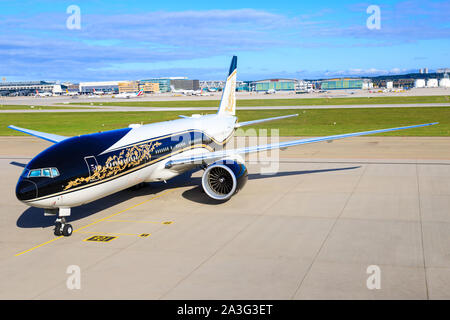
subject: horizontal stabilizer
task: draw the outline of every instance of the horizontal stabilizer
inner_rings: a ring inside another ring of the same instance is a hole
[[[47,133],[32,130],[18,127],[11,125],[8,128],[21,132],[40,138],[49,141],[53,143],[57,143],[64,140],[70,138],[68,137],[63,136]]]

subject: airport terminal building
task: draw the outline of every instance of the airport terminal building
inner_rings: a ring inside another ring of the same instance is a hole
[[[200,90],[200,80],[191,80],[186,77],[168,77],[166,78],[154,78],[142,80],[138,81],[142,84],[146,84],[153,83],[158,84],[159,88],[159,92],[163,93],[170,92],[172,88],[176,89],[189,90]]]
[[[199,90],[199,80],[190,80],[185,77],[169,77],[167,78],[153,78],[141,80],[127,81],[112,81],[90,82],[81,82],[79,86],[80,88],[80,93],[85,94],[92,94],[94,91],[114,94],[128,92],[136,92],[143,88],[145,93],[163,93],[170,92],[172,88],[176,89],[195,90]]]
[[[85,94],[91,94],[95,91],[111,93],[119,93],[119,83],[123,82],[127,82],[125,81],[104,81],[100,82],[96,81],[98,82],[80,82],[79,87],[80,93]]]
[[[366,79],[344,78],[340,79],[334,79],[324,80],[322,81],[320,86],[321,90],[327,90],[348,89],[368,89],[371,87],[370,82],[371,84],[370,80]]]
[[[65,87],[55,82],[45,81],[18,81],[16,82],[0,82],[0,95],[4,96],[11,95],[35,95],[36,91],[40,93],[49,92],[54,94],[58,94],[62,93]]]
[[[275,90],[278,91],[294,91],[295,89],[296,84],[297,80],[295,79],[266,79],[264,80],[254,81],[250,83],[250,90],[258,92],[261,91]]]

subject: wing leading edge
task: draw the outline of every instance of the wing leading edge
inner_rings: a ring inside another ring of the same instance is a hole
[[[421,124],[417,125],[375,130],[352,133],[328,136],[323,137],[309,138],[289,141],[281,143],[271,144],[249,147],[206,153],[188,158],[183,158],[171,160],[166,163],[165,167],[170,168],[176,165],[193,164],[197,163],[200,164],[207,161],[216,160],[232,156],[238,154],[245,154],[270,150],[290,147],[304,144],[341,139],[351,137],[387,132],[428,126],[438,124],[438,121],[433,123]]]
[[[8,128],[21,132],[40,138],[53,143],[57,143],[64,140],[70,138],[68,137],[63,136],[47,133],[32,130],[18,127],[11,125]]]
[[[279,120],[298,116],[298,114],[293,114],[291,115],[281,116],[263,119],[249,121],[236,123],[235,128],[237,128],[245,126],[257,124],[270,121]]]

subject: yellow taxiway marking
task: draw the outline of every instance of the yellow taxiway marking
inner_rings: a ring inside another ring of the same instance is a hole
[[[167,190],[151,198],[141,202],[126,209],[120,211],[116,213],[95,221],[85,226],[79,228],[73,231],[74,232],[80,232],[80,229],[81,230],[98,223],[106,220],[110,218],[118,215],[132,209],[152,200],[153,200],[162,196],[177,189],[178,188],[174,188],[174,189]],[[30,252],[34,250],[64,237],[65,236],[60,236],[56,238],[55,238],[43,243],[26,250],[19,253],[15,254],[15,256],[19,256],[25,253]]]
[[[14,256],[18,256],[25,253],[29,252],[45,245],[57,240],[61,238],[63,238],[63,236],[59,236],[59,237],[53,239],[41,244],[24,251],[17,254]]]
[[[140,236],[140,234],[121,233],[109,232],[96,232],[82,231],[78,231],[79,233],[84,234],[90,234],[105,235],[103,234],[119,235],[136,236]]]
[[[122,213],[132,209],[141,205],[147,202],[160,197],[176,189],[172,189],[163,192],[153,197],[142,202],[132,206],[119,212],[103,218],[95,221],[87,225],[82,227],[75,230],[74,231],[74,232],[78,232],[78,231],[86,228],[93,225],[98,223],[109,219]]]
[[[161,222],[157,221],[149,221],[131,220],[123,220],[111,219],[107,219],[109,220],[105,220],[105,222],[125,222],[140,223],[144,223],[159,224],[163,224],[168,225],[166,224],[171,224],[174,222],[172,221],[165,221]]]
[[[82,241],[91,242],[109,242],[117,238],[116,236],[111,236],[97,235],[88,238]]]
[[[107,219],[109,220],[105,220],[105,222],[125,222],[142,223],[146,223],[159,224],[162,222],[152,221],[146,221],[130,220],[121,220],[111,219]]]

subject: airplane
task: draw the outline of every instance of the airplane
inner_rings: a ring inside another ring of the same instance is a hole
[[[171,85],[170,87],[171,89],[171,93],[177,94],[190,95],[194,94],[194,90],[182,89],[175,89],[174,86]]]
[[[176,94],[185,94],[186,92],[186,90],[182,89],[175,89],[173,85],[171,85],[170,88],[171,89],[170,92]]]
[[[193,95],[198,96],[210,96],[213,94],[209,92],[210,91],[205,92],[204,93],[203,88],[202,88],[199,90],[194,91]]]
[[[265,94],[275,94],[276,92],[276,90],[274,89],[270,89],[266,91]]]
[[[44,209],[44,215],[55,216],[54,235],[59,236],[70,236],[74,228],[65,220],[71,213],[71,208],[91,202],[122,190],[148,182],[166,181],[185,172],[197,169],[204,169],[201,181],[202,187],[208,197],[220,203],[227,201],[236,193],[243,188],[248,178],[248,174],[243,157],[247,154],[276,149],[280,149],[312,143],[433,125],[438,123],[431,123],[312,138],[307,138],[278,143],[236,148],[224,148],[237,128],[297,116],[297,114],[240,122],[236,116],[236,98],[235,94],[237,67],[237,57],[233,56],[217,113],[205,115],[181,116],[181,119],[143,125],[134,125],[120,129],[71,137],[63,136],[17,127],[10,124],[9,128],[55,143],[37,155],[28,163],[19,178],[16,187],[16,197],[26,205]]]
[[[141,89],[136,93],[127,93],[129,92],[122,93],[115,95],[115,98],[128,98],[126,99],[142,96],[144,92],[143,89]]]
[[[87,96],[87,97],[92,98],[102,98],[102,97],[104,93],[103,91],[96,91],[95,88],[94,88],[92,93]]]
[[[93,94],[96,95],[102,95],[105,93],[102,91],[96,91],[95,87],[94,89],[93,87]]]
[[[36,92],[35,97],[48,97],[54,95],[50,92],[46,92],[40,93],[37,89]]]
[[[66,89],[66,91],[65,95],[70,96],[74,96],[79,95],[79,93],[75,91],[68,91],[68,89]]]

